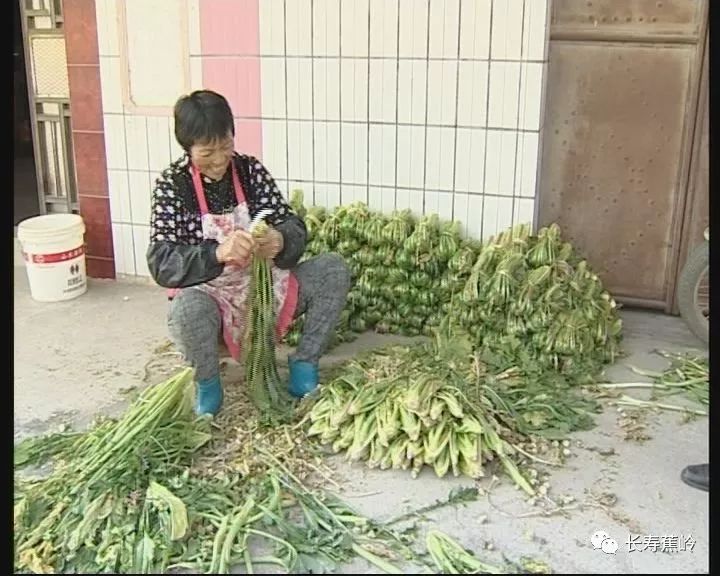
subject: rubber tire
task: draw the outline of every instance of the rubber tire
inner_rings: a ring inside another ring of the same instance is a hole
[[[707,241],[693,249],[687,260],[678,283],[677,301],[681,316],[693,333],[705,343],[708,343],[709,331],[709,321],[699,317],[693,301],[697,282],[699,277],[709,266],[709,245]]]

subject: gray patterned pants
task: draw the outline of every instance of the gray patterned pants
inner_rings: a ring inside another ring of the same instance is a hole
[[[303,331],[293,358],[316,363],[325,350],[336,327],[350,287],[350,272],[342,258],[336,254],[323,254],[299,264],[293,271],[299,286],[298,302],[295,317],[306,314]],[[205,292],[191,288],[182,290],[171,302],[168,317],[170,337],[196,371],[196,379],[203,380],[216,376],[219,371],[219,352],[221,328],[222,323],[219,308],[213,299]]]

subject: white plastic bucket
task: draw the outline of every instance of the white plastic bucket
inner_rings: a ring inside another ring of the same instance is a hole
[[[22,247],[32,298],[40,302],[56,302],[73,299],[87,292],[86,264],[84,242],[85,225],[80,215],[72,214],[52,214],[35,217],[22,221],[18,226],[18,238]]]

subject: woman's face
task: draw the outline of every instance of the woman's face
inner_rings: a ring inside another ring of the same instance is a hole
[[[208,142],[200,142],[193,145],[190,149],[190,153],[192,161],[199,169],[201,173],[215,180],[219,180],[225,175],[234,150],[234,139],[230,133],[223,139],[218,139]]]

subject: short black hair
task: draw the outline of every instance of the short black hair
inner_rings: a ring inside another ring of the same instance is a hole
[[[234,138],[234,121],[232,112],[228,102],[221,94],[208,90],[199,90],[180,98],[175,105],[174,109],[175,129],[175,137],[182,148],[187,151],[195,144],[199,142],[207,142],[226,137],[229,131]]]

